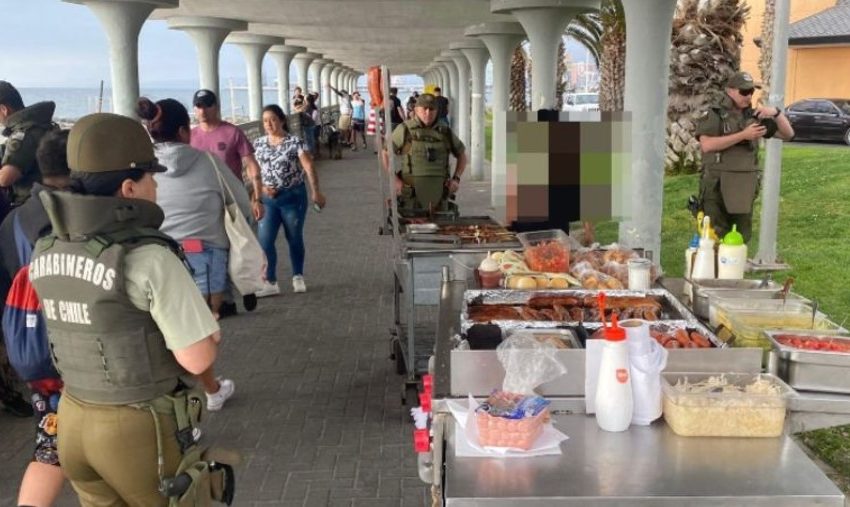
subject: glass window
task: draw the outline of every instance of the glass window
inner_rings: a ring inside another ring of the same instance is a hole
[[[850,114],[850,101],[844,100],[836,100],[832,102],[846,114]]]
[[[796,103],[789,107],[789,111],[800,113],[812,113],[816,112],[815,101],[802,101]]]
[[[835,107],[831,102],[825,101],[818,101],[815,107],[816,111],[814,112],[821,114],[835,114],[838,112]]]

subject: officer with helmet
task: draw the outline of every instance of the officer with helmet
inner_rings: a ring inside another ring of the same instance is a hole
[[[62,467],[84,507],[109,505],[166,506],[180,497],[191,499],[183,505],[207,505],[217,484],[220,499],[227,500],[221,489],[232,495],[232,475],[226,466],[210,465],[197,442],[203,396],[189,389],[180,377],[207,371],[217,356],[219,328],[183,263],[177,243],[157,230],[165,217],[156,203],[156,184],[152,174],[166,170],[155,158],[151,141],[141,124],[123,116],[103,113],[82,117],[70,131],[67,152],[74,193],[46,190],[39,195],[51,221],[53,233],[38,241],[28,275],[41,300],[55,365],[66,385],[59,407],[58,451]]]
[[[414,117],[397,126],[391,135],[394,152],[402,157],[402,169],[395,176],[399,210],[402,215],[423,211],[427,213],[457,211],[455,203],[451,202],[460,185],[461,178],[467,163],[464,145],[454,134],[449,126],[442,122],[438,122],[439,105],[435,96],[427,93],[417,97],[414,109]],[[456,158],[455,172],[450,172],[450,154]],[[388,163],[385,159],[385,168]]]

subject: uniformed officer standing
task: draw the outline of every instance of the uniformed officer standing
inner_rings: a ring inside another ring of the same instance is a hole
[[[39,196],[51,221],[53,233],[37,242],[29,274],[41,301],[55,364],[66,386],[59,405],[58,451],[63,471],[73,485],[83,506],[166,506],[170,495],[190,484],[201,488],[202,481],[176,481],[172,478],[199,465],[195,427],[200,415],[201,397],[187,390],[179,377],[187,372],[199,374],[210,368],[216,358],[219,327],[175,250],[175,242],[157,230],[165,215],[155,203],[156,184],[152,173],[165,171],[155,157],[150,139],[140,123],[122,116],[103,113],[82,117],[70,131],[67,150],[73,187],[78,193],[44,190]]]
[[[0,81],[0,121],[5,127],[2,133],[7,139],[0,167],[0,188],[10,191],[10,200],[13,205],[19,205],[29,197],[33,183],[41,180],[35,155],[38,145],[45,133],[56,128],[52,120],[56,104],[50,101],[37,103],[25,108],[20,94],[14,86],[5,81]]]
[[[696,135],[702,150],[702,175],[700,183],[700,199],[704,213],[710,216],[717,234],[721,237],[731,230],[733,224],[737,224],[737,229],[748,242],[752,233],[752,215],[753,205],[758,192],[760,173],[758,166],[759,139],[775,136],[786,141],[795,136],[792,127],[780,108],[760,106],[753,109],[751,105],[752,94],[757,87],[749,73],[739,72],[732,75],[727,82],[724,93],[720,93],[711,102],[708,110],[704,112],[697,126]]]
[[[419,210],[432,211],[454,211],[454,204],[450,202],[459,187],[460,181],[467,163],[464,145],[446,124],[437,122],[438,110],[438,102],[433,94],[422,94],[417,99],[414,110],[415,117],[402,123],[392,133],[393,148],[396,154],[402,155],[402,170],[396,174],[396,188],[399,195],[399,207],[402,214],[406,211]],[[450,154],[456,158],[456,165],[454,173],[450,174]]]

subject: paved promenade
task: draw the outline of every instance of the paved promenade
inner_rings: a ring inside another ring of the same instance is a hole
[[[345,152],[345,160],[319,162],[320,179],[329,204],[321,214],[309,210],[306,227],[308,293],[292,294],[288,258],[282,238],[279,271],[283,295],[260,300],[258,310],[222,321],[224,339],[217,370],[236,381],[236,393],[222,411],[209,416],[204,426],[207,439],[241,451],[245,462],[239,470],[235,506],[430,506],[429,490],[418,478],[408,409],[400,404],[402,380],[389,359],[389,329],[392,323],[392,238],[378,236],[380,198],[377,189],[377,162],[371,151]],[[14,506],[18,483],[32,448],[33,421],[0,414],[0,507]],[[464,214],[485,213],[489,184],[464,183],[461,206]],[[58,506],[78,505],[69,486]]]

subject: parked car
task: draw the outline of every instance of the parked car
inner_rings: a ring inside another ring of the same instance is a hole
[[[806,99],[794,103],[787,108],[786,114],[795,132],[795,140],[810,139],[808,140],[842,141],[850,146],[850,99]]]
[[[564,111],[599,111],[598,97],[598,93],[587,93],[570,93],[566,94],[565,104],[563,108]]]

